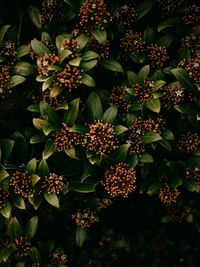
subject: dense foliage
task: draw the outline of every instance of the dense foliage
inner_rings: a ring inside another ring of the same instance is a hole
[[[179,267],[200,266],[200,214],[199,210],[200,174],[200,8],[198,1],[150,0],[112,0],[49,0],[39,1],[8,0],[0,4],[0,128],[0,265],[9,267],[60,266],[102,267],[117,266],[175,266]]]

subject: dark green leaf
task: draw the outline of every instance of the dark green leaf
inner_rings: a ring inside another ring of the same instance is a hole
[[[116,126],[115,127],[115,131],[116,135],[119,135],[124,132],[128,130],[128,128],[122,125],[118,125]]]
[[[10,87],[12,88],[16,86],[17,86],[27,80],[26,79],[26,78],[19,75],[15,75],[11,77],[11,82]]]
[[[82,246],[85,240],[87,235],[86,233],[86,229],[82,229],[81,227],[77,227],[76,230],[76,242],[79,247],[83,247]]]
[[[184,88],[188,90],[193,92],[196,91],[194,86],[190,80],[188,73],[183,69],[179,68],[174,68],[176,69],[172,69],[171,71],[174,75]]]
[[[64,122],[69,126],[73,126],[73,125],[75,122],[78,116],[79,109],[80,99],[81,98],[77,98],[73,100],[72,100],[69,105],[69,109],[66,112],[64,116]]]
[[[135,73],[131,71],[127,71],[127,76],[129,84],[129,86],[131,86],[132,87],[136,82],[137,84],[137,77],[136,73]]]
[[[138,15],[136,19],[136,21],[137,21],[144,17],[152,8],[156,2],[155,0],[148,0],[150,1],[146,0],[148,1],[140,1],[136,6],[136,12]]]
[[[106,45],[107,36],[107,32],[104,30],[99,30],[95,29],[91,31],[92,34],[95,38],[100,44]]]
[[[94,122],[96,120],[101,120],[102,118],[102,111],[103,113],[101,101],[98,95],[93,90],[89,96],[86,103],[86,108],[89,120],[92,122]]]
[[[117,162],[121,162],[126,160],[128,150],[130,146],[130,144],[123,144],[122,146],[121,144],[115,152],[114,155],[114,161]]]
[[[172,141],[175,139],[174,136],[173,132],[167,129],[164,129],[162,132],[162,134],[163,138],[167,140]]]
[[[30,143],[33,144],[44,142],[46,140],[46,136],[45,135],[41,133],[42,134],[37,134],[32,136],[30,140]]]
[[[93,78],[89,75],[85,73],[82,73],[82,79],[81,80],[82,84],[83,84],[89,87],[95,87],[95,82]]]
[[[12,25],[7,25],[3,26],[0,30],[0,46],[2,42],[7,31],[10,27]]]
[[[152,143],[157,141],[162,140],[162,137],[158,134],[152,131],[149,131],[145,133],[141,138],[144,144],[147,144]]]
[[[40,29],[41,28],[42,28],[41,18],[41,14],[38,8],[33,6],[29,6],[28,9],[29,15],[32,21],[35,25],[36,27]]]
[[[161,23],[158,27],[158,32],[162,31],[163,29],[171,27],[175,27],[181,23],[182,22],[182,18],[178,17],[171,17],[169,18],[168,18]]]
[[[44,193],[44,197],[49,204],[57,208],[59,208],[59,201],[57,196],[56,193],[52,192],[53,193],[48,193],[46,190]]]
[[[52,54],[51,50],[44,44],[40,41],[38,40],[32,40],[31,42],[31,46],[32,48],[36,53],[39,57],[42,57],[46,54]]]
[[[28,54],[29,54],[29,50],[27,45],[23,45],[19,46],[16,50],[17,53],[16,58],[20,58]]]
[[[14,195],[12,198],[14,206],[19,209],[24,210],[26,209],[25,203],[23,197],[19,195]]]
[[[32,239],[35,235],[37,230],[38,224],[38,216],[35,216],[31,218],[26,225],[24,231],[25,235],[28,239],[28,240]]]
[[[2,149],[3,154],[5,159],[9,159],[8,158],[10,155],[13,149],[13,147],[15,143],[15,141],[14,140],[6,139],[0,139],[0,145]]]
[[[12,218],[8,225],[7,232],[8,230],[8,234],[11,240],[15,240],[13,239],[20,237],[22,233],[22,228],[16,217],[15,217],[13,218]]]
[[[153,163],[154,161],[153,157],[148,153],[145,152],[143,153],[139,156],[139,162],[146,163]]]
[[[55,145],[54,147],[54,143],[52,139],[48,139],[45,145],[45,147],[43,153],[43,157],[45,160],[49,158],[56,150]]]
[[[153,43],[155,36],[154,32],[151,26],[147,26],[144,32],[144,34],[143,38],[146,44],[149,45],[152,43]]]
[[[98,61],[95,59],[93,60],[92,60],[85,62],[81,62],[80,66],[81,70],[82,68],[84,72],[86,72],[90,70],[95,67]]]
[[[55,125],[59,125],[59,123],[60,121],[58,116],[52,107],[46,103],[42,101],[41,101],[39,105],[40,110],[42,117]]]
[[[98,58],[99,56],[96,52],[92,51],[85,51],[82,56],[82,58],[84,61],[88,61]]]
[[[117,114],[117,110],[118,110],[116,106],[112,106],[110,107],[104,112],[103,117],[103,121],[106,123],[111,123],[111,124],[115,121]]]
[[[121,65],[117,60],[110,58],[107,59],[102,62],[101,61],[101,66],[106,69],[117,72],[124,72],[124,71]]]
[[[4,207],[0,210],[1,215],[5,217],[7,219],[9,219],[11,215],[11,211],[12,207],[10,202],[7,200],[6,200],[2,203],[6,206]]]
[[[138,156],[136,154],[132,154],[134,155],[131,155],[128,161],[129,167],[130,168],[135,168],[137,166],[138,162]]]
[[[144,79],[145,81],[148,76],[150,71],[150,65],[145,65],[147,66],[142,67],[139,72],[138,75],[138,81],[142,86],[144,83]]]
[[[151,100],[145,103],[146,107],[150,110],[154,112],[159,113],[161,108],[161,104],[159,99],[152,98]]]
[[[48,165],[45,159],[42,159],[38,167],[38,171],[40,176],[44,177],[45,176],[49,176],[50,173]]]

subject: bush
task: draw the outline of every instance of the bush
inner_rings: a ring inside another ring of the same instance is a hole
[[[0,55],[0,121],[1,125],[0,142],[0,266],[93,266],[199,266],[200,244],[199,240],[200,222],[199,208],[200,176],[200,104],[199,99],[200,77],[200,6],[194,1],[181,0],[177,1],[150,0],[120,1],[84,0],[54,0],[34,1],[11,0],[1,4]]]

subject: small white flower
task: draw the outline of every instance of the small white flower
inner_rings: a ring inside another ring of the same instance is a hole
[[[48,65],[48,61],[43,61],[42,64],[43,66],[47,66]]]
[[[177,97],[180,96],[180,98],[183,92],[182,90],[178,90],[174,93],[176,93]]]

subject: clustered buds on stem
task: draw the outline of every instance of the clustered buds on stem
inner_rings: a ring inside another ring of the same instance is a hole
[[[100,30],[104,30],[104,28],[110,18],[110,14],[107,10],[107,5],[101,0],[85,0],[80,8],[78,15],[79,17],[79,23],[77,26],[77,32],[84,33],[88,35],[89,35],[91,30],[97,29]]]
[[[95,124],[90,124],[89,127],[89,132],[85,134],[82,145],[85,147],[87,152],[92,151],[96,153],[98,155],[101,153],[109,154],[114,150],[117,148],[117,141],[115,137],[115,133],[114,126],[108,123],[103,123],[103,122],[99,120],[94,123]]]
[[[176,202],[176,200],[180,193],[177,188],[173,188],[168,185],[167,182],[163,182],[165,183],[161,186],[159,194],[159,197],[162,203],[171,205],[171,204]]]
[[[28,46],[29,51],[31,59],[34,61],[38,58],[38,56],[34,50],[32,48],[31,43],[29,43]],[[55,53],[55,48],[54,44],[51,43],[45,39],[42,39],[41,42],[47,46],[53,53],[54,55]],[[37,40],[37,38],[33,38],[33,40]]]
[[[200,82],[200,57],[194,57],[196,58],[191,58],[186,61],[187,60],[181,60],[183,61],[179,62],[179,67],[183,68],[184,69],[188,72],[190,78],[194,80],[194,82],[199,84]]]
[[[169,110],[170,109],[175,106],[175,105],[180,104],[183,102],[185,94],[184,96],[185,87],[184,89],[180,84],[177,83],[171,86],[165,86],[163,89],[163,94],[162,101],[163,107]]]
[[[109,207],[113,204],[113,201],[112,200],[107,198],[104,198],[100,200],[97,207],[97,210],[107,209]]]
[[[46,190],[48,194],[55,193],[58,195],[64,189],[65,185],[63,181],[63,177],[58,175],[54,173],[50,173],[50,175],[49,176],[45,176],[43,182],[42,180],[41,191],[38,193],[40,193]]]
[[[196,55],[200,49],[200,38],[199,34],[198,34],[194,32],[190,32],[192,33],[188,33],[185,37],[181,39],[181,44],[182,46],[186,45],[189,49],[192,55],[196,56]]]
[[[11,57],[15,57],[17,54],[16,47],[16,43],[14,42],[9,41],[5,41],[2,46],[1,49],[1,54],[5,56]]]
[[[76,52],[79,47],[77,40],[67,37],[69,38],[65,38],[62,42],[60,46],[60,50],[64,51],[66,49],[71,51],[72,52]],[[79,56],[78,52],[77,54],[73,55],[74,56],[72,57]]]
[[[130,105],[131,107],[131,101],[126,99],[126,88],[124,87],[116,86],[111,89],[111,94],[109,98],[108,99],[108,103],[111,105],[117,106],[118,108],[118,113],[121,115],[125,115],[129,110]]]
[[[31,242],[27,240],[27,237],[25,236],[20,236],[22,237],[18,238],[15,239],[13,244],[12,245],[14,251],[16,255],[16,256],[21,257],[26,257],[28,256],[30,251],[31,251]]]
[[[109,57],[110,53],[110,41],[108,40],[106,40],[106,44],[101,44],[94,38],[92,38],[88,43],[87,47],[98,54],[99,54],[100,58],[101,59],[105,59]]]
[[[66,103],[66,99],[65,96],[51,96],[50,92],[52,92],[48,89],[44,91],[42,91],[42,100],[47,103],[52,107],[54,108],[58,107],[63,104]],[[39,98],[38,101],[39,103]]]
[[[164,65],[165,61],[169,58],[167,55],[167,50],[165,46],[159,46],[156,44],[151,44],[151,45],[147,47],[148,51],[148,56],[147,54],[150,63],[153,68],[156,68],[161,69]]]
[[[94,223],[99,221],[98,217],[96,216],[94,211],[92,211],[88,208],[86,209],[78,210],[73,216],[72,214],[72,219],[76,221],[74,222],[80,227],[83,229],[88,228]]]
[[[119,195],[121,195],[125,198],[127,198],[129,194],[133,192],[135,190],[136,186],[135,184],[136,180],[135,170],[132,168],[128,169],[128,164],[123,163],[119,163],[115,166],[110,166],[110,168],[106,170],[105,171],[105,175],[104,180],[101,181],[101,183],[105,189],[111,196],[115,197]]]
[[[19,195],[23,197],[28,198],[29,195],[33,193],[32,184],[31,185],[32,181],[31,178],[27,171],[15,171],[17,172],[13,173],[10,179],[10,187],[13,193],[17,195]]]
[[[59,62],[60,58],[54,54],[46,54],[42,57],[39,57],[37,60],[38,70],[38,74],[39,72],[40,77],[46,76],[47,77],[49,76],[49,72],[52,72],[49,69],[49,67],[55,65]]]
[[[77,67],[75,66],[71,66],[68,64],[67,64],[62,72],[60,72],[57,74],[57,78],[56,85],[58,86],[67,88],[69,92],[71,92],[73,88],[78,88],[78,87],[82,82],[82,77],[81,72],[82,74],[83,70],[81,70]]]
[[[144,81],[144,83],[145,84],[141,85],[138,83],[137,82],[134,86],[134,91],[135,89],[134,95],[137,99],[137,102],[140,104],[144,104],[146,102],[150,101],[153,97],[153,89],[154,91],[153,85],[153,81]]]
[[[134,7],[132,4],[125,4],[116,9],[113,16],[113,21],[117,24],[123,25],[126,29],[130,29],[132,25],[135,21],[137,17],[138,16]]]
[[[51,265],[52,264],[59,264],[63,265],[67,264],[68,260],[68,256],[66,255],[62,249],[56,249],[49,257]]]
[[[0,65],[0,94],[2,98],[5,98],[5,94],[8,93],[12,93],[12,91],[10,87],[11,83],[12,85],[11,78],[11,67],[9,66],[4,66]]]
[[[156,1],[160,4],[159,5],[162,9],[163,16],[168,15],[172,15],[175,10],[176,9],[181,6],[181,5],[183,2],[183,0],[179,0],[175,1],[171,0],[158,0]]]
[[[0,210],[5,207],[6,207],[6,204],[3,202],[9,197],[10,193],[8,192],[4,192],[2,188],[0,186]]]
[[[196,151],[198,146],[200,142],[200,139],[197,133],[193,133],[189,132],[186,134],[181,134],[179,137],[178,142],[176,146],[179,151],[189,153],[193,151]]]
[[[185,9],[185,16],[183,17],[183,21],[184,20],[186,24],[190,24],[194,25],[199,24],[200,18],[200,6],[196,6],[195,4],[190,6],[186,8]]]
[[[53,135],[55,139],[54,144],[58,152],[64,151],[69,149],[73,147],[72,146],[81,144],[81,136],[79,133],[71,132],[70,131],[71,128],[69,127],[64,123],[63,124],[63,128],[55,132]]]
[[[195,167],[195,168],[193,171],[191,168],[187,168],[186,171],[186,178],[188,179],[192,179],[197,183],[195,184],[200,184],[200,167]]]
[[[144,51],[144,47],[145,43],[143,40],[141,33],[138,33],[137,32],[130,34],[126,33],[126,36],[120,39],[121,44],[120,45],[120,56],[123,58],[128,59],[128,55],[137,55],[143,51]]]
[[[42,5],[42,12],[41,16],[42,24],[50,23],[54,16],[56,19],[60,19],[64,16],[62,16],[63,8],[63,1],[61,0],[43,0]],[[58,16],[55,16],[56,15]]]

